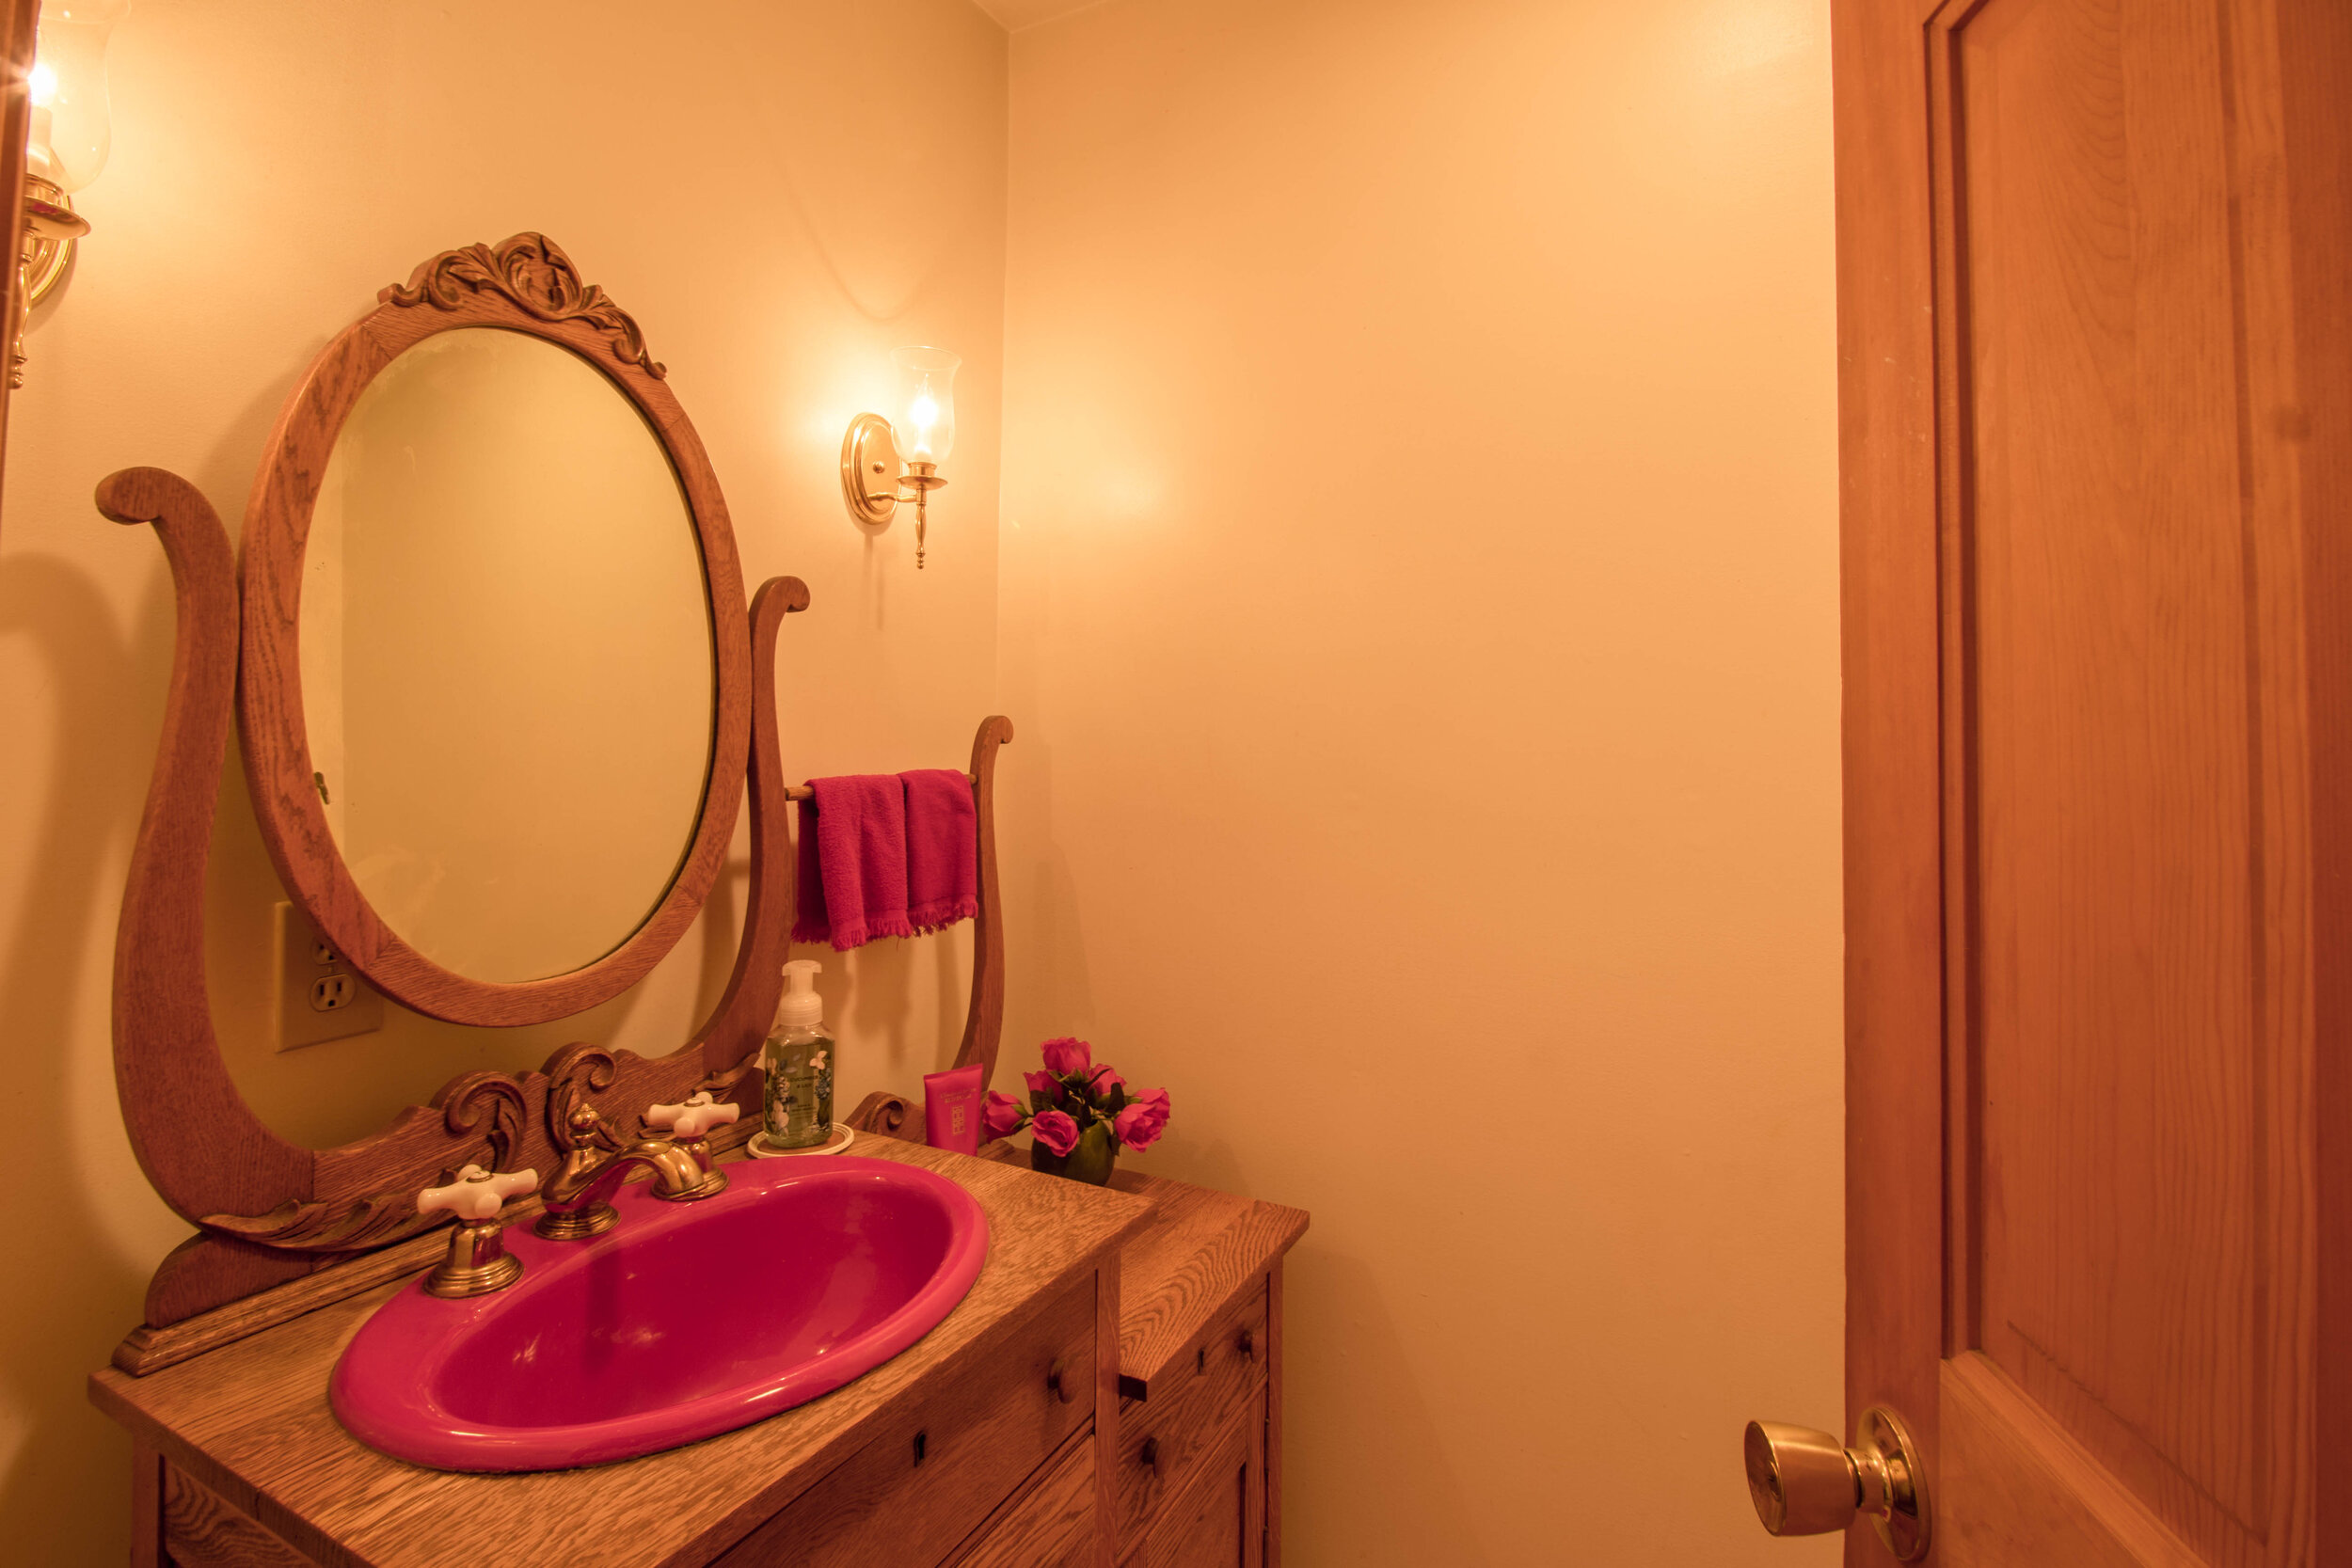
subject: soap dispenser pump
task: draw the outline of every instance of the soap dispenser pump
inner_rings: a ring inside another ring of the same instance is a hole
[[[771,1148],[781,1149],[808,1148],[826,1143],[832,1135],[834,1041],[822,1025],[822,1000],[814,990],[814,979],[822,967],[816,960],[797,959],[782,965],[787,987],[778,1005],[774,1024],[763,1047],[764,1090],[764,1141]]]

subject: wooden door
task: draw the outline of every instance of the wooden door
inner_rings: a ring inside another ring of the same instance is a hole
[[[1929,1560],[1954,1565],[2352,1563],[2352,1307],[2345,1300],[2352,982],[2352,0],[1834,0],[1841,384],[1849,1074],[1849,1427],[1868,1405],[1899,1411],[1925,1449],[1934,1526]],[[1855,1528],[1849,1563],[1889,1560],[1871,1530]]]

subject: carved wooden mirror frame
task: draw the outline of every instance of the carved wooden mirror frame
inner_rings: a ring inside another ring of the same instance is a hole
[[[154,526],[172,571],[178,622],[157,759],[125,886],[114,962],[114,1053],[119,1099],[133,1149],[159,1196],[199,1231],[166,1259],[148,1288],[145,1323],[117,1348],[115,1365],[141,1375],[425,1265],[446,1214],[417,1215],[415,1194],[472,1162],[495,1170],[552,1169],[571,1143],[564,1113],[585,1100],[616,1123],[703,1089],[754,1112],[710,1138],[715,1152],[738,1145],[758,1127],[761,1083],[755,1058],[781,993],[794,888],[775,705],[776,642],[785,615],[807,608],[807,589],[789,576],[767,580],[745,611],[731,527],[707,459],[632,323],[545,237],[529,233],[434,257],[319,356],[281,418],[250,503],[243,597],[227,531],[197,487],[161,468],[122,469],[98,485],[98,510],[119,523]],[[631,942],[577,974],[518,986],[493,986],[370,953],[389,991],[439,1017],[509,1024],[586,1009],[644,974],[691,920],[715,878],[748,776],[751,863],[743,934],[725,993],[684,1047],[660,1059],[580,1042],[561,1049],[537,1071],[465,1073],[370,1137],[322,1151],[289,1144],[252,1112],[227,1069],[212,1022],[204,952],[206,879],[222,763],[243,670],[246,768],[264,832],[290,889],[325,889],[321,924],[356,958],[364,899],[333,904],[341,866],[312,793],[300,730],[292,573],[335,429],[368,378],[403,347],[456,325],[519,326],[583,353],[633,398],[664,436],[703,540],[717,660],[717,739],[697,837],[671,895]],[[958,1061],[993,1069],[1002,1024],[1004,936],[993,832],[993,763],[1012,726],[995,715],[981,721],[970,757],[977,826],[979,903],[971,999]],[[847,1119],[875,1133],[899,1132],[914,1107],[903,1098],[877,1092]]]
[[[318,356],[282,410],[250,499],[241,546],[242,641],[237,706],[246,777],[262,834],[284,885],[316,927],[380,990],[416,1011],[455,1023],[507,1027],[566,1018],[612,998],[643,977],[673,947],[698,913],[723,865],[741,800],[751,725],[750,652],[741,578],[729,516],[708,457],[635,323],[597,288],[584,285],[566,256],[543,236],[522,233],[500,245],[449,251],[419,266],[406,285],[382,290],[380,307],[338,336]],[[714,723],[702,804],[689,849],[654,911],[620,943],[582,968],[522,983],[480,980],[436,964],[382,920],[353,877],[332,834],[314,777],[301,689],[299,601],[313,509],[342,424],[373,379],[402,354],[441,332],[486,326],[549,341],[592,365],[632,402],[665,451],[694,523],[714,640]]]
[[[177,617],[174,660],[153,777],[127,879],[116,950],[114,1028],[118,1093],[134,1151],[160,1196],[200,1231],[167,1258],[149,1288],[146,1323],[117,1352],[117,1365],[143,1372],[228,1338],[173,1338],[170,1326],[437,1227],[442,1217],[416,1214],[415,1192],[471,1162],[501,1169],[550,1168],[561,1156],[549,1107],[594,1096],[616,1118],[703,1090],[757,1106],[756,1053],[781,990],[791,895],[773,696],[776,639],[784,616],[807,606],[806,588],[791,577],[770,579],[746,610],[728,517],[707,457],[630,321],[541,235],[437,256],[322,353],[290,402],[253,494],[243,605],[228,536],[208,500],[188,482],[159,468],[123,469],[99,484],[98,509],[118,522],[153,524],[173,571]],[[703,547],[715,638],[717,737],[697,838],[668,898],[632,942],[580,974],[518,987],[435,983],[419,959],[386,988],[429,1002],[439,1016],[506,1024],[585,1009],[644,974],[694,916],[723,856],[749,770],[752,865],[743,935],[730,983],[710,1018],[683,1048],[658,1060],[582,1043],[564,1048],[537,1073],[466,1073],[371,1137],[322,1151],[289,1144],[251,1111],[227,1070],[212,1023],[203,950],[205,884],[215,804],[244,640],[247,768],[264,831],[292,890],[329,895],[321,922],[356,955],[364,900],[335,904],[324,818],[287,808],[310,795],[299,730],[284,726],[285,704],[297,702],[291,573],[335,426],[366,379],[401,349],[437,331],[485,324],[531,330],[592,357],[659,427],[686,489]],[[384,1279],[414,1267],[393,1257]]]

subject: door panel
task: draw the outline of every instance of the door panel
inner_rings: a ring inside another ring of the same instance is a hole
[[[1937,1557],[1946,1563],[2063,1564],[2067,1568],[2201,1568],[2207,1560],[2187,1546],[2065,1433],[2053,1418],[1981,1354],[1972,1353],[1942,1363],[1943,1443],[1940,1476],[1945,1528]]]
[[[2296,1327],[2293,1219],[2303,1178],[2290,1129],[2302,1096],[2264,984],[2302,933],[2265,923],[2275,888],[2259,819],[2265,669],[2252,608],[2267,545],[2245,482],[2245,312],[2231,221],[2235,177],[2223,7],[2169,0],[1987,0],[1938,40],[1940,135],[1954,185],[1946,311],[1955,324],[1958,577],[1945,592],[1964,630],[1954,701],[1967,713],[1957,850],[1968,920],[1951,933],[1953,994],[1963,997],[1976,1199],[1962,1318],[1985,1354],[2099,1462],[2215,1561],[2259,1561],[2284,1498],[2277,1489],[2295,1369],[2273,1346]]]

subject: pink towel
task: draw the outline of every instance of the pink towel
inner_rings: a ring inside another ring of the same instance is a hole
[[[905,862],[907,880],[906,915],[917,932],[934,931],[977,914],[977,820],[972,783],[965,773],[950,769],[922,769],[900,774],[905,799]]]
[[[907,838],[904,785],[897,775],[863,775],[811,780],[812,799],[802,803],[798,868],[798,907],[790,940],[801,942],[829,942],[835,950],[847,951],[878,937],[914,934],[908,913]]]

